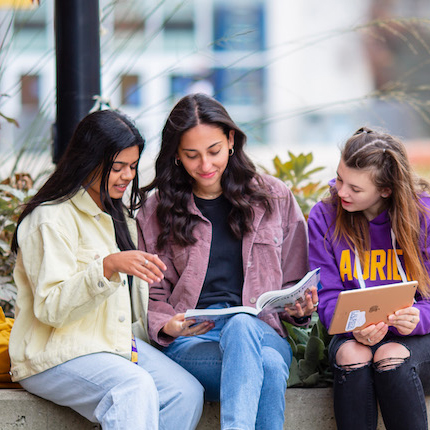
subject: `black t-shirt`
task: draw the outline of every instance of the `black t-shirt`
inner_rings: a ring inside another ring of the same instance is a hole
[[[231,210],[232,204],[222,195],[214,200],[206,200],[194,196],[196,205],[202,213],[212,224],[212,237],[208,267],[205,279],[198,303],[196,308],[205,308],[215,303],[226,302],[233,306],[242,304],[243,271],[242,252],[242,240],[239,240],[234,237],[228,225],[227,218]]]

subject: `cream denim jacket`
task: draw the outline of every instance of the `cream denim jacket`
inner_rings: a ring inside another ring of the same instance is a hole
[[[116,244],[113,222],[110,216],[101,211],[86,191],[81,190],[73,197],[64,203],[39,205],[20,225],[18,231],[19,248],[14,274],[14,278],[18,287],[15,321],[10,338],[11,371],[13,380],[17,381],[41,372],[76,357],[98,352],[110,352],[130,359],[132,326],[137,337],[147,340],[146,318],[148,299],[148,283],[133,277],[133,309],[131,309],[130,294],[126,274],[115,274],[110,281],[103,274],[103,257],[119,251]],[[135,235],[135,223],[132,219],[131,226]]]

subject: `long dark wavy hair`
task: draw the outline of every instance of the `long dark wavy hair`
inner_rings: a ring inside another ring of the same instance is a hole
[[[17,238],[17,231],[22,220],[40,205],[48,203],[54,204],[66,201],[75,195],[83,185],[87,190],[97,179],[101,174],[100,196],[103,208],[113,219],[118,247],[122,250],[135,249],[127,227],[124,210],[128,210],[128,215],[132,216],[140,201],[138,186],[138,174],[136,168],[136,174],[132,184],[129,207],[126,209],[121,199],[111,199],[108,192],[108,181],[114,158],[123,150],[130,147],[138,146],[140,156],[144,147],[144,139],[130,119],[120,112],[111,110],[104,110],[92,113],[83,118],[77,127],[68,145],[55,170],[35,196],[26,204],[20,216],[12,241],[12,251],[17,252],[19,246]]]
[[[400,140],[386,133],[375,131],[365,127],[356,131],[346,143],[341,152],[341,158],[348,168],[368,170],[371,174],[372,180],[377,189],[381,191],[387,188],[391,190],[390,196],[385,199],[385,207],[388,211],[393,231],[402,250],[406,265],[409,273],[413,279],[418,281],[421,294],[426,297],[430,297],[430,278],[424,264],[420,241],[422,236],[420,221],[424,223],[427,233],[427,218],[430,211],[421,203],[420,196],[424,192],[428,194],[430,190],[430,184],[414,174],[408,159],[406,149]],[[362,211],[354,212],[349,212],[343,209],[336,189],[332,188],[331,195],[328,199],[337,209],[334,234],[336,239],[344,238],[352,247],[356,246],[361,263],[364,267],[364,260],[365,252],[370,250],[369,223]],[[424,237],[425,244],[428,238],[426,233]]]
[[[246,136],[234,122],[221,104],[213,98],[203,94],[191,94],[182,98],[174,107],[168,117],[162,132],[161,148],[156,161],[155,179],[147,186],[141,189],[142,202],[146,197],[148,192],[154,189],[158,189],[159,199],[157,210],[157,216],[161,229],[157,242],[157,248],[162,251],[170,237],[179,246],[186,246],[196,242],[193,232],[194,227],[200,221],[198,217],[190,213],[189,204],[192,197],[192,189],[194,181],[181,164],[176,166],[175,160],[180,142],[184,133],[200,124],[204,124],[219,127],[228,139],[230,130],[234,130],[234,154],[229,157],[228,164],[221,178],[221,184],[224,196],[232,205],[232,209],[228,217],[228,223],[232,233],[236,238],[241,239],[244,233],[251,231],[254,216],[253,205],[258,202],[271,211],[270,196],[263,182],[254,165],[244,151]]]

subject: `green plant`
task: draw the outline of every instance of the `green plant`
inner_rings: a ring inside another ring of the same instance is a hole
[[[283,323],[287,329],[289,335],[288,340],[292,349],[293,355],[288,382],[288,387],[322,387],[331,386],[333,380],[328,358],[328,346],[331,338],[319,319],[317,313],[314,313],[310,324],[308,328],[300,328],[286,322]]]
[[[275,172],[271,174],[285,182],[289,186],[295,197],[306,218],[311,208],[323,195],[328,189],[328,185],[323,185],[319,182],[313,182],[310,177],[325,168],[323,167],[316,167],[309,170],[310,165],[313,163],[313,153],[305,154],[301,153],[297,156],[288,151],[290,159],[283,163],[277,155],[273,160]],[[268,173],[267,169],[263,169]]]
[[[13,317],[16,297],[16,288],[12,274],[15,261],[15,257],[10,248],[11,238],[16,227],[18,218],[22,208],[20,207],[36,192],[32,187],[32,180],[26,175],[15,175],[14,177],[4,180],[0,185],[0,304],[6,316]]]
[[[314,313],[310,324],[308,328],[297,327],[291,324],[284,322],[289,335],[288,340],[292,348],[293,356],[288,383],[288,387],[322,387],[332,385],[332,375],[328,359],[328,348],[330,337],[318,317],[317,313]],[[313,160],[313,153],[295,155],[291,152],[288,152],[290,159],[283,163],[277,155],[273,160],[275,171],[272,175],[280,179],[289,186],[307,219],[310,210],[315,203],[321,199],[328,189],[328,185],[321,185],[319,181],[313,181],[311,177],[325,167],[311,167]]]

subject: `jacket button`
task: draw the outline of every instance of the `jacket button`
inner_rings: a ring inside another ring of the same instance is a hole
[[[250,260],[247,264],[248,269],[250,267],[251,267],[252,264]]]
[[[119,321],[120,322],[124,322],[125,321],[125,317],[126,316],[122,315],[121,316],[120,315],[118,319]]]
[[[96,260],[100,258],[100,255],[99,254],[95,254],[94,256],[94,260]]]
[[[278,244],[279,241],[277,237],[274,237],[274,243],[277,244]]]
[[[99,286],[97,287],[103,288],[104,286],[104,282],[100,281],[99,281],[97,285]]]
[[[100,219],[100,215],[95,215],[95,217],[94,217],[96,221],[99,221]]]
[[[255,302],[256,304],[256,299],[257,298],[254,297],[250,298],[250,303],[254,304]]]

